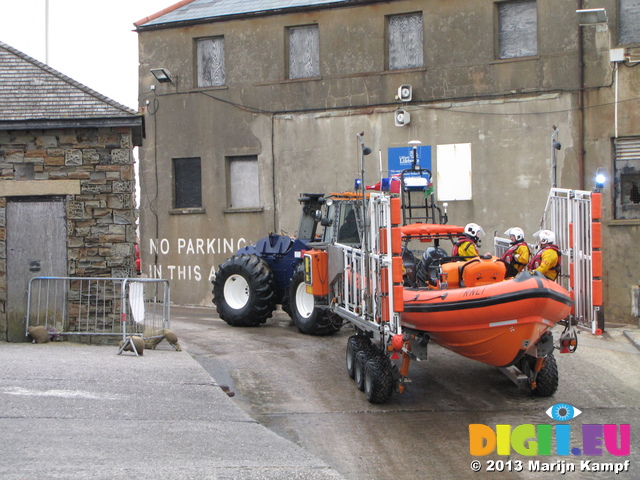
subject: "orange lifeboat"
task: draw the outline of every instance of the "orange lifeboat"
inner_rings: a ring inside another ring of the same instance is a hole
[[[569,315],[572,303],[569,293],[560,285],[548,279],[538,272],[522,272],[514,278],[505,280],[506,265],[497,257],[487,256],[464,261],[444,263],[439,267],[439,278],[433,282],[435,286],[420,288],[405,287],[403,291],[404,311],[400,314],[403,328],[427,333],[432,341],[462,356],[497,367],[506,367],[517,363],[527,350],[535,346],[548,329]]]

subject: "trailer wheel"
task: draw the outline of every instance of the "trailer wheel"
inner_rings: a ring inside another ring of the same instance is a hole
[[[532,391],[533,395],[540,397],[548,397],[553,395],[557,390],[559,381],[559,377],[556,360],[552,353],[546,356],[545,359],[544,364],[538,374],[536,380],[536,386]],[[535,365],[535,358],[529,357],[533,360],[533,364],[530,363],[532,369]]]
[[[536,376],[536,384],[535,388],[531,389],[531,393],[536,396],[543,397],[548,397],[554,394],[557,390],[559,377],[555,358],[552,353],[545,357],[544,363],[541,369]],[[529,355],[524,355],[520,361],[520,370],[531,379],[535,368],[536,358]]]
[[[353,379],[355,376],[355,360],[356,354],[360,351],[370,348],[371,344],[369,338],[362,335],[354,335],[348,338],[346,353],[346,362],[347,370],[349,377]]]
[[[375,353],[370,349],[366,348],[363,350],[361,350],[356,353],[354,365],[354,378],[356,386],[359,390],[364,391],[365,387],[365,366],[369,360]]]
[[[334,314],[327,309],[315,307],[315,296],[306,292],[306,285],[304,281],[304,274],[303,265],[301,264],[293,275],[289,288],[287,311],[291,317],[299,331],[304,334],[319,336],[333,335],[340,330],[342,326],[342,318]]]
[[[213,302],[221,319],[232,326],[245,327],[257,326],[263,323],[271,316],[275,306],[275,282],[273,273],[266,262],[260,257],[250,254],[233,255],[221,265],[213,281]]]
[[[395,385],[392,365],[389,359],[383,355],[379,354],[370,358],[365,365],[364,374],[364,390],[366,398],[370,403],[377,404],[381,404],[387,402],[390,398],[394,390]]]

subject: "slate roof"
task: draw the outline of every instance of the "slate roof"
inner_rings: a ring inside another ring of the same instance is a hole
[[[371,3],[361,0],[184,0],[164,10],[139,21],[134,24],[139,30],[152,27],[170,26],[175,23],[194,22],[206,20],[224,19],[228,17],[252,15],[261,15],[281,13],[292,10],[324,8],[356,3]]]
[[[43,63],[0,41],[0,126],[27,124],[37,123],[46,126],[51,123],[59,124],[71,121],[85,124],[93,119],[114,119],[115,124],[123,126],[141,125],[141,116],[135,111],[107,97],[68,77]]]

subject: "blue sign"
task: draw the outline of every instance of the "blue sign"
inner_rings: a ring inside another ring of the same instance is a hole
[[[390,177],[396,174],[400,174],[404,170],[413,168],[413,156],[414,148],[410,146],[411,147],[400,147],[388,148],[388,175]],[[416,151],[417,165],[432,172],[432,163],[431,146],[417,146]]]

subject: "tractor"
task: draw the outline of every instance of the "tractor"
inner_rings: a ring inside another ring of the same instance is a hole
[[[256,327],[266,322],[279,304],[289,315],[300,332],[311,335],[332,335],[342,328],[342,319],[327,308],[316,308],[314,296],[307,292],[304,280],[303,251],[311,247],[314,242],[342,234],[339,240],[351,243],[359,243],[358,227],[356,223],[354,206],[356,199],[352,197],[341,197],[337,199],[320,194],[302,194],[299,198],[302,208],[297,238],[271,233],[250,246],[242,248],[220,266],[213,282],[213,302],[221,319],[233,327]],[[323,233],[318,236],[318,226],[325,227]]]
[[[360,193],[318,194],[302,194],[298,199],[302,206],[297,238],[271,233],[250,246],[245,247],[221,264],[213,281],[213,302],[221,319],[233,327],[254,327],[265,323],[279,304],[289,315],[300,332],[311,335],[330,335],[340,331],[344,320],[332,311],[325,300],[310,293],[305,283],[303,259],[304,251],[319,246],[338,243],[360,249],[364,239],[366,194]],[[423,195],[425,185],[417,185],[422,201],[411,204],[410,188],[402,191],[403,221],[435,221],[446,224],[447,218],[434,203],[432,197]],[[413,167],[401,174],[402,183],[410,183],[404,176],[411,176],[414,181],[431,177],[431,171],[418,167],[415,146],[413,146]],[[372,150],[364,146],[361,134],[357,135],[361,149],[361,163]],[[407,274],[415,276],[415,265],[407,265]],[[355,189],[363,188],[361,180]]]

